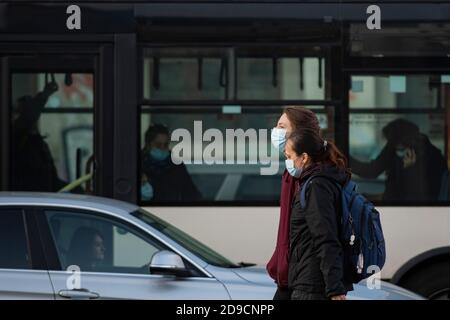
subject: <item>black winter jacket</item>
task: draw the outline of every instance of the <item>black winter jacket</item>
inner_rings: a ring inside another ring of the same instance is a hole
[[[339,221],[341,213],[341,198],[340,191],[334,181],[344,185],[348,178],[348,174],[333,166],[324,164],[309,173],[305,172],[300,178],[300,191],[296,192],[292,207],[290,223],[290,244],[289,275],[288,284],[290,289],[311,293],[318,293],[329,298],[336,295],[344,294],[353,289],[352,284],[344,280],[344,267],[342,246],[339,238],[340,226]],[[307,185],[305,209],[300,209],[300,193],[306,180],[313,175],[319,175]]]

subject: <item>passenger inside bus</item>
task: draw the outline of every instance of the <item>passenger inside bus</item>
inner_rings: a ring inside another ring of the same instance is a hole
[[[57,172],[52,155],[44,137],[39,133],[38,122],[40,117],[49,97],[58,90],[58,85],[54,80],[46,84],[42,92],[37,93],[34,97],[30,96],[23,96],[18,99],[16,107],[13,111],[12,142],[11,150],[12,154],[11,168],[12,174],[11,189],[15,191],[32,191],[55,192],[62,188],[66,183],[59,178]]]
[[[149,127],[145,134],[145,145],[142,151],[142,172],[143,174],[141,188],[141,200],[149,200],[157,202],[178,201],[196,201],[201,200],[202,196],[193,182],[192,179],[183,163],[177,165],[172,162],[169,146],[170,134],[166,126],[159,124],[154,124]],[[146,183],[150,185],[152,192],[146,192],[150,190]]]
[[[441,186],[441,179],[443,175],[447,170],[446,162],[440,150],[430,142],[429,138],[425,134],[421,133],[418,127],[413,123],[404,119],[396,119],[385,126],[382,131],[383,135],[387,141],[385,146],[375,160],[368,163],[362,162],[350,156],[350,163],[352,172],[364,178],[374,179],[384,172],[387,176],[385,184],[385,190],[383,196],[383,200],[390,201],[424,201],[437,200]]]

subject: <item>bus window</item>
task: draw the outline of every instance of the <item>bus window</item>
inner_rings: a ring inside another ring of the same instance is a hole
[[[237,85],[238,98],[247,100],[258,99],[284,100],[307,99],[325,99],[324,70],[324,59],[309,57],[279,57],[275,58],[247,57],[239,57],[237,63],[238,87]]]
[[[446,155],[447,140],[445,130],[446,109],[443,104],[447,102],[441,83],[441,75],[360,75],[352,77],[352,89],[350,93],[350,121],[349,130],[350,164],[355,179],[359,182],[360,190],[373,200],[379,200],[385,203],[399,203],[407,204],[420,203],[425,204],[442,200],[440,195],[443,179],[448,173]]]
[[[143,48],[141,108],[141,144],[140,161],[141,173],[139,187],[142,202],[155,204],[164,203],[186,204],[191,203],[234,203],[243,202],[275,205],[279,198],[280,176],[284,169],[284,159],[278,150],[271,148],[270,133],[284,107],[279,101],[308,106],[308,101],[316,101],[309,107],[317,111],[325,136],[334,141],[334,106],[325,100],[326,92],[330,94],[329,81],[325,81],[328,49],[320,46],[306,47],[294,46],[240,45],[227,47],[184,47]],[[189,135],[188,150],[182,150],[181,154],[173,152],[181,145],[172,139],[173,134],[181,140],[178,134],[179,129]],[[237,129],[243,132],[243,141],[236,137],[232,146],[227,140],[227,131]],[[257,100],[265,101],[265,106],[254,105]],[[260,130],[265,131],[266,136],[260,136]],[[174,164],[173,156],[181,161]],[[267,101],[274,101],[272,106],[267,105]],[[210,160],[205,159],[205,155],[212,155]],[[211,134],[203,139],[205,131]],[[223,145],[214,144],[219,139]],[[201,129],[195,126],[200,123]]]
[[[38,191],[55,192],[65,190],[80,193],[86,193],[86,185],[81,183],[67,186],[72,182],[86,173],[90,158],[93,156],[93,112],[94,104],[93,73],[21,73],[12,73],[12,118],[11,151],[11,190],[22,191]]]
[[[143,106],[141,116],[141,164],[142,186],[141,201],[145,204],[164,204],[209,203],[213,202],[234,203],[242,202],[252,203],[275,204],[279,198],[281,175],[284,169],[284,157],[271,145],[270,138],[271,130],[282,112],[282,106],[274,107],[266,107],[267,113],[252,113],[251,109],[243,109],[242,113],[224,114],[222,107],[212,106],[204,106],[210,112],[206,113],[180,107],[176,113],[156,112],[151,107]],[[325,138],[334,140],[334,107],[311,107],[317,113]],[[179,165],[173,164],[173,159],[181,159],[183,163]],[[213,151],[213,144],[218,142],[220,146]],[[183,143],[188,148],[179,152]],[[180,133],[183,133],[183,138],[176,140]],[[264,172],[263,167],[269,171]],[[242,136],[237,131],[241,130]],[[265,135],[260,130],[264,131]]]
[[[325,98],[325,50],[319,47],[315,47],[307,52],[303,49],[294,47],[289,49],[260,47],[252,48],[164,48],[144,49],[142,80],[143,84],[143,100],[224,100],[228,99],[257,100],[320,100]]]
[[[227,87],[228,67],[227,49],[214,49],[210,48],[200,49],[187,48],[161,49],[148,49],[144,50],[143,77],[143,95],[144,99],[160,100],[216,100],[225,99]]]
[[[381,29],[374,32],[367,27],[366,22],[361,23],[355,22],[350,23],[349,32],[348,52],[350,56],[361,57],[418,57],[422,56],[429,57],[446,57],[450,49],[448,38],[450,27],[447,23],[438,23],[426,21],[415,21],[411,20],[407,23],[396,21],[389,21],[389,19],[383,19],[383,25]],[[423,3],[419,10],[424,14],[437,12],[440,10],[446,10],[439,4]],[[384,8],[384,14],[389,15],[387,11],[396,10],[394,5],[391,9]],[[395,18],[396,13],[391,12]],[[344,16],[347,10],[343,10]],[[351,6],[354,4],[347,4]]]
[[[351,81],[352,87],[349,98],[350,108],[365,109],[378,109],[382,108],[399,109],[437,109],[441,108],[439,100],[441,87],[440,86],[441,75],[371,75],[361,75],[359,76],[352,76]]]

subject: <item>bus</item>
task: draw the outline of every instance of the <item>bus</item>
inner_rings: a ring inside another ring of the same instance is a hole
[[[182,229],[236,262],[266,264],[274,251],[279,220],[279,198],[284,159],[278,154],[275,174],[261,175],[261,168],[268,164],[251,161],[256,152],[251,135],[229,147],[216,148],[214,156],[218,159],[234,159],[212,165],[201,160],[212,137],[204,139],[206,131],[225,134],[229,129],[255,130],[269,135],[256,137],[267,146],[270,156],[278,152],[270,146],[270,132],[286,105],[304,106],[317,113],[324,139],[335,141],[347,157],[360,191],[376,204],[381,216],[387,247],[387,260],[380,277],[432,299],[450,299],[450,221],[449,180],[450,36],[450,1],[366,1],[336,0],[282,1],[143,1],[121,0],[64,1],[2,0],[0,6],[0,190],[67,192],[98,195],[136,203]],[[142,186],[157,179],[147,174],[148,143],[155,125],[168,131],[171,137],[170,148],[175,149],[174,132],[180,129],[192,135],[191,150],[185,155],[182,167],[185,181],[172,178],[163,197],[143,197]],[[201,125],[200,139],[196,139],[196,123]],[[234,149],[243,151],[235,159]]]

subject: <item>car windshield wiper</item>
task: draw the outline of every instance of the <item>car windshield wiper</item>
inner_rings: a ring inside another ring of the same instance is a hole
[[[241,267],[250,267],[255,266],[258,264],[246,262],[240,262],[237,264]]]

